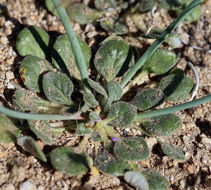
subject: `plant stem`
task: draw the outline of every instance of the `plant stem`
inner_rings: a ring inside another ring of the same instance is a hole
[[[80,116],[80,113],[78,113],[71,115],[67,115],[51,114],[44,114],[28,113],[21,112],[12,110],[7,108],[3,106],[0,106],[0,112],[10,117],[15,118],[21,119],[34,120],[80,120],[84,119]]]
[[[82,52],[81,48],[76,35],[73,28],[66,11],[64,7],[61,5],[61,1],[59,0],[53,0],[54,5],[58,13],[62,23],[63,24],[68,36],[69,40],[71,43],[76,59],[77,66],[80,72],[82,80],[82,82],[85,92],[90,92],[88,85],[86,83],[85,79],[88,78],[88,73],[84,56]]]
[[[145,79],[143,78],[144,76],[144,75],[148,74],[146,70],[145,72],[144,70],[139,74],[132,80],[127,84],[128,85],[124,87],[122,95],[123,94],[124,94],[131,88],[138,83],[140,79]]]
[[[166,108],[156,110],[145,112],[140,113],[136,115],[135,121],[139,121],[143,119],[157,116],[168,114],[178,111],[179,111],[193,107],[198,105],[201,104],[211,101],[211,95],[208,95],[204,97],[199,99],[194,100],[190,102],[185,103],[173,106]]]
[[[190,4],[189,4],[175,20],[164,30],[160,36],[148,49],[138,61],[130,70],[125,76],[120,83],[123,88],[131,79],[136,73],[144,64],[147,60],[155,51],[161,44],[171,33],[188,15],[192,12],[192,10],[202,2],[202,0],[195,0]]]

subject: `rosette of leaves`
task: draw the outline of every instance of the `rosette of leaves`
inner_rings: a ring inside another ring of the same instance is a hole
[[[83,63],[76,63],[74,56],[78,56],[77,52],[71,57],[66,57],[54,46],[52,56],[54,59],[54,52],[62,60],[62,64],[58,62],[54,63],[56,68],[51,67],[43,69],[45,67],[37,67],[39,63],[28,60],[24,67],[20,66],[20,73],[26,88],[30,89],[30,91],[19,89],[14,95],[14,101],[17,109],[29,112],[30,117],[33,111],[38,113],[43,109],[48,109],[48,101],[50,106],[59,104],[59,120],[74,120],[67,122],[67,128],[76,132],[79,140],[77,146],[71,147],[58,147],[47,153],[54,168],[66,174],[74,176],[79,175],[83,175],[89,171],[98,170],[103,173],[111,175],[122,176],[126,172],[137,171],[136,162],[147,159],[150,154],[149,148],[145,139],[148,136],[159,137],[170,135],[180,128],[182,123],[181,119],[174,114],[167,114],[142,118],[144,114],[155,112],[149,110],[158,106],[167,100],[172,101],[178,101],[183,100],[188,97],[194,84],[193,81],[182,74],[171,70],[175,65],[178,59],[175,53],[165,50],[157,50],[151,55],[143,67],[141,73],[158,75],[159,81],[151,81],[156,84],[147,85],[142,84],[141,89],[131,96],[127,96],[126,85],[136,79],[135,73],[133,79],[126,84],[122,83],[131,71],[129,67],[132,59],[130,46],[121,38],[113,36],[106,39],[101,43],[99,48],[93,56],[93,64],[98,74],[97,80],[95,80],[95,76],[89,77],[86,63],[90,61],[90,57],[85,54],[90,51],[88,47],[80,42],[76,44],[83,49],[83,44],[86,50],[82,51],[80,56],[84,56]],[[133,185],[141,188],[150,189],[167,189],[169,185],[167,181],[161,176],[155,172],[149,171],[141,171],[141,174],[129,173],[124,179]],[[56,136],[58,131],[54,128],[51,122],[36,121],[36,122],[29,120],[25,125],[45,144],[52,145]],[[36,140],[28,136],[21,136],[17,142],[25,150],[30,152],[39,159],[46,163],[47,159],[41,148],[37,145]],[[158,141],[164,153],[171,158],[180,160],[184,159],[184,152],[178,147],[166,144],[162,142]],[[134,128],[143,132],[143,137],[125,136],[117,132],[126,128]],[[82,80],[73,80],[72,77],[77,78],[74,74],[77,70],[74,68],[79,68]],[[35,79],[32,84],[24,82],[28,74],[33,72],[31,80]],[[138,179],[144,181],[141,187],[136,182],[130,179],[137,174]],[[87,146],[88,142],[94,144],[94,152],[87,152]],[[76,42],[71,44],[68,48],[67,54],[69,54],[77,41],[77,37],[71,33]],[[73,114],[73,107],[78,104],[78,115]],[[46,115],[53,120],[58,118],[58,115]],[[11,128],[12,134],[17,137],[16,130]],[[28,99],[24,105],[22,94]],[[122,74],[122,68],[126,66],[126,71]],[[71,67],[68,69],[69,63],[66,59],[71,61]],[[66,45],[61,41],[61,48]],[[30,101],[35,101],[28,108]],[[6,135],[5,125],[2,130]],[[7,121],[11,127],[12,126],[11,122]],[[95,155],[92,159],[89,155]],[[16,112],[19,115],[24,113]],[[47,65],[49,63],[42,60]],[[81,68],[77,66],[83,64]],[[27,67],[23,73],[21,71]],[[72,72],[72,66],[75,70]],[[29,69],[37,70],[35,72]],[[29,56],[37,56],[33,54]],[[62,65],[66,69],[62,69]],[[33,85],[37,87],[33,89]]]

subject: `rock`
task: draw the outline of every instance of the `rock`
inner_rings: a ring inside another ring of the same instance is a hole
[[[17,167],[16,165],[12,168],[11,173],[11,178],[15,181],[19,182],[23,181],[25,177],[26,171],[23,167]]]
[[[2,190],[15,190],[15,188],[13,184],[6,184],[2,186],[1,189]]]
[[[26,181],[22,183],[21,182],[19,190],[37,190],[36,186],[32,183],[30,181]]]

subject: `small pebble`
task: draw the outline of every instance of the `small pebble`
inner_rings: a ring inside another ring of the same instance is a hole
[[[1,43],[5,45],[8,43],[8,38],[6,36],[2,36],[0,39]]]
[[[37,190],[36,186],[32,183],[30,181],[26,181],[22,183],[21,182],[19,190]]]

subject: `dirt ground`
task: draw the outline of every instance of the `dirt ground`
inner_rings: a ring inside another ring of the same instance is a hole
[[[137,163],[142,168],[151,168],[159,172],[167,178],[171,185],[169,190],[211,190],[211,102],[191,109],[176,113],[183,119],[183,125],[177,132],[170,136],[164,138],[165,141],[183,148],[186,152],[187,161],[181,162],[175,161],[159,153],[154,146],[152,152],[150,159]],[[50,164],[41,162],[23,150],[15,144],[0,144],[0,190],[13,190],[17,189],[24,190],[44,190],[93,189],[119,189],[134,189],[127,185],[122,178],[113,177],[101,174],[97,176],[88,175],[76,177],[71,177],[54,170]],[[64,29],[58,19],[47,11],[44,4],[44,0],[0,0],[0,95],[2,100],[6,100],[10,106],[11,101],[10,92],[14,91],[15,87],[12,81],[16,81],[19,77],[17,71],[21,58],[17,53],[15,47],[15,40],[19,32],[24,26],[31,25],[35,25],[40,26],[47,31],[54,37],[60,33],[64,33]],[[181,33],[186,43],[177,52],[181,57],[178,66],[185,69],[187,75],[194,79],[193,73],[186,64],[189,60],[195,67],[199,75],[200,83],[200,87],[196,99],[211,93],[211,1],[207,0],[202,6],[203,12],[201,18],[196,22],[190,24],[185,22],[182,26]],[[98,43],[96,35],[105,37],[107,34],[103,31],[96,31],[94,25],[90,24],[85,27],[75,24],[74,27],[77,34],[87,41],[88,44],[95,50],[94,45]],[[172,19],[167,12],[161,9],[157,9],[155,13],[155,26],[163,28],[169,24]],[[57,140],[57,145],[70,145],[78,138],[68,132],[64,132]],[[151,43],[151,41],[143,40],[140,38],[127,35],[123,37],[132,45],[141,48],[144,43]],[[137,33],[137,30],[131,20],[127,20],[131,32]],[[149,17],[145,24],[149,24],[151,21],[150,13],[148,13]],[[147,139],[148,143],[152,143],[154,139]]]

